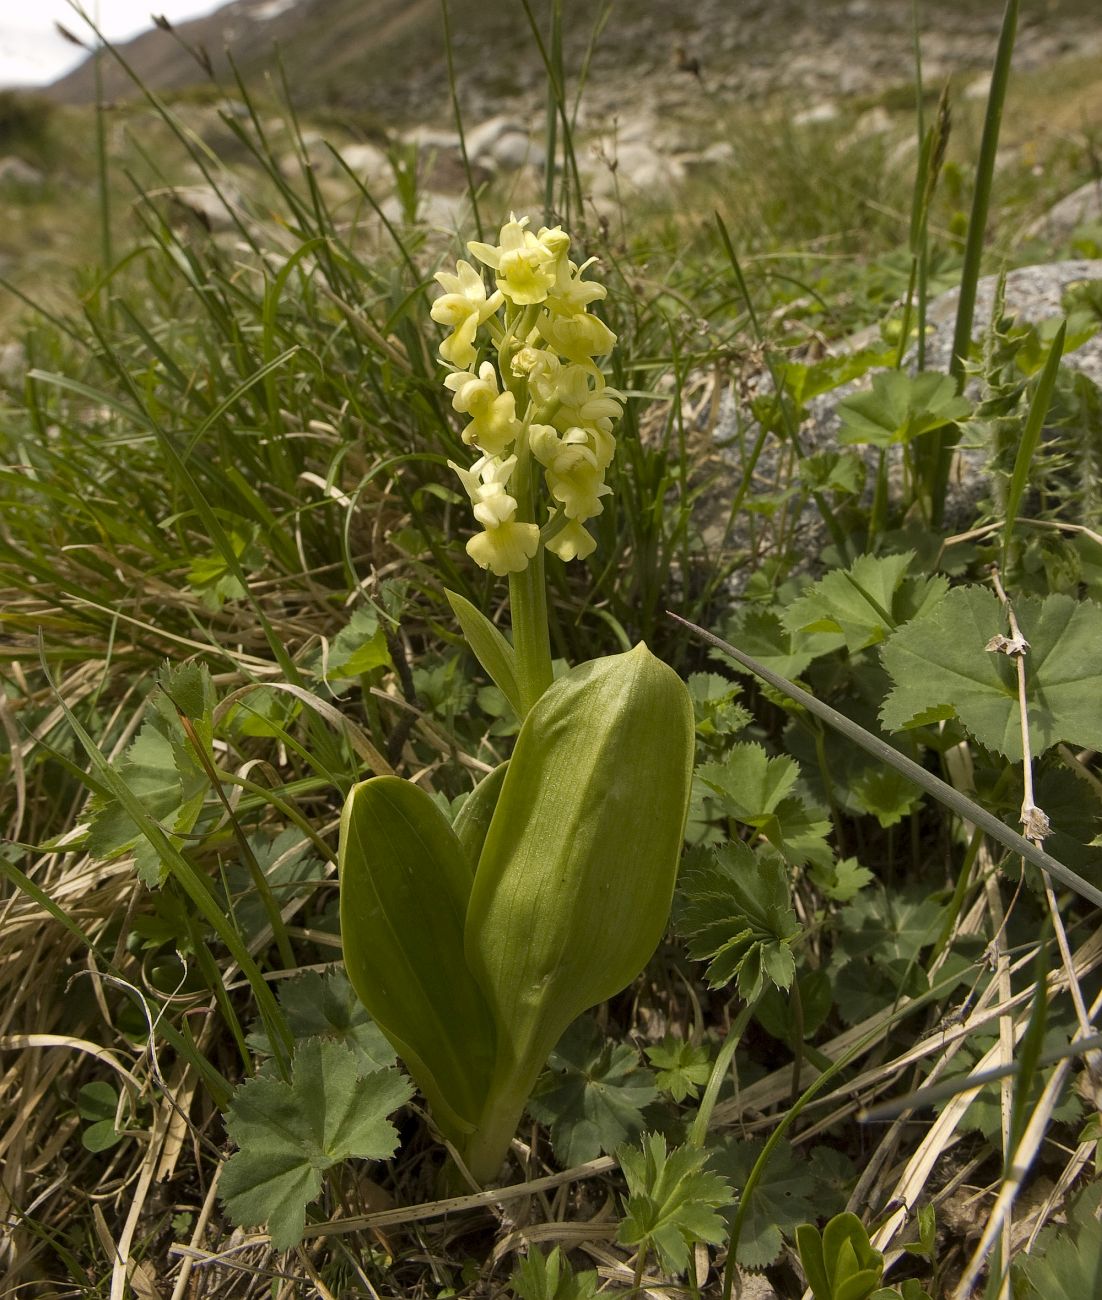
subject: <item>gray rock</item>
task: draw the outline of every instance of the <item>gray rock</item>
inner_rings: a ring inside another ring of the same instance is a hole
[[[340,156],[344,163],[355,176],[369,186],[392,180],[392,172],[389,160],[383,150],[368,142],[345,146],[339,150]]]
[[[0,345],[0,382],[13,385],[20,383],[23,375],[27,368],[27,356],[26,351],[22,343],[18,341],[8,341]]]
[[[1088,182],[1056,203],[1046,214],[1029,229],[1029,235],[1059,240],[1068,237],[1080,226],[1093,222],[1102,222],[1102,179]]]
[[[1078,282],[1102,278],[1102,260],[1072,260],[1020,268],[1009,273],[1006,280],[1006,311],[1035,324],[1062,313],[1061,301],[1069,287]],[[835,410],[842,400],[871,386],[872,373],[812,400],[799,434],[804,455],[836,448],[841,421]],[[733,482],[738,482],[744,470],[737,447],[752,448],[758,429],[743,413],[730,390],[722,396],[713,435],[722,459],[731,467]],[[946,512],[951,526],[967,527],[971,523],[973,506],[986,490],[982,454],[964,449],[958,454]],[[947,371],[960,292],[954,288],[929,304],[925,370]],[[754,478],[770,491],[785,480],[788,449],[769,438],[757,464]],[[1102,336],[1101,332],[1063,357],[1064,363],[1102,385]],[[980,335],[989,321],[998,276],[983,277],[977,287],[973,337]],[[810,559],[827,540],[816,510],[808,510],[799,526]],[[877,326],[848,339],[837,351],[843,355],[875,345],[880,335]],[[769,391],[768,375],[762,374],[742,389],[745,396]],[[877,460],[876,448],[866,448],[866,459],[871,471]],[[891,448],[888,458],[900,459],[900,448]],[[706,518],[702,523],[706,539],[712,531]],[[735,537],[735,546],[746,540]]]
[[[0,184],[7,183],[20,185],[35,186],[41,185],[45,180],[45,174],[16,155],[10,155],[0,158]]]
[[[505,115],[496,115],[465,132],[465,143],[468,155],[474,161],[500,163],[496,148],[505,137],[520,136],[527,142],[527,131],[523,123]]]

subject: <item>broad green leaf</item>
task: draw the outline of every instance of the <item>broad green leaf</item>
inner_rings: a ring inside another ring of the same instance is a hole
[[[667,1035],[662,1043],[644,1048],[651,1065],[656,1068],[655,1082],[660,1091],[670,1096],[676,1102],[682,1102],[687,1098],[696,1099],[700,1088],[706,1084],[711,1074],[711,1060],[707,1049],[671,1035]]]
[[[817,1210],[815,1183],[809,1176],[806,1162],[795,1154],[788,1142],[782,1141],[773,1151],[758,1182],[752,1190],[743,1218],[737,1253],[738,1262],[748,1268],[764,1268],[773,1262],[782,1249],[783,1237],[792,1237],[798,1224],[816,1216]],[[747,1141],[727,1140],[714,1152],[713,1166],[737,1189],[744,1186],[764,1147],[764,1141],[756,1139]]]
[[[390,1158],[399,1143],[398,1131],[385,1117],[410,1099],[410,1083],[395,1070],[365,1072],[360,1059],[342,1043],[311,1038],[295,1052],[291,1082],[256,1076],[237,1089],[226,1113],[226,1129],[238,1148],[223,1168],[218,1192],[232,1220],[243,1228],[266,1224],[274,1246],[281,1251],[294,1247],[304,1236],[306,1207],[321,1193],[323,1173],[335,1164],[350,1157],[375,1160]]]
[[[466,920],[466,958],[491,1006],[499,1037],[495,1095],[525,1096],[565,1028],[583,1011],[619,992],[640,973],[665,931],[687,813],[694,737],[691,703],[682,681],[641,644],[632,651],[582,664],[554,682],[525,717],[477,867]]]
[[[905,443],[922,434],[965,418],[971,410],[971,402],[957,394],[954,379],[938,372],[922,372],[913,376],[898,370],[890,370],[873,376],[871,390],[846,399],[839,404],[837,410],[842,422],[838,437],[842,444],[858,443],[886,447],[895,443]]]
[[[691,1260],[691,1247],[698,1242],[719,1246],[727,1235],[726,1223],[717,1210],[731,1204],[731,1190],[724,1178],[706,1168],[712,1154],[699,1148],[681,1147],[667,1152],[666,1139],[660,1134],[644,1135],[640,1149],[624,1145],[617,1154],[630,1191],[617,1239],[623,1245],[653,1248],[665,1270],[671,1274],[683,1272]]]
[[[392,1067],[397,1062],[394,1048],[371,1019],[344,972],[338,968],[325,974],[310,970],[279,985],[277,995],[286,1017],[288,1028],[299,1043],[314,1037],[341,1041],[354,1052],[362,1070],[378,1070]],[[254,1031],[246,1041],[259,1051],[270,1052],[270,1046],[263,1031]]]
[[[644,1127],[643,1109],[658,1096],[652,1072],[641,1066],[636,1052],[631,1046],[607,1041],[591,1018],[582,1017],[569,1028],[549,1058],[548,1069],[541,1077],[527,1107],[533,1117],[549,1127],[555,1154],[565,1167],[581,1164],[638,1137]]]
[[[790,943],[799,930],[791,905],[787,868],[774,854],[756,855],[744,844],[735,840],[710,853],[698,850],[690,857],[678,888],[675,921],[679,933],[686,937],[689,954],[695,959],[710,961],[704,977],[713,988],[722,986],[737,976],[739,994],[749,1002],[761,991],[766,979],[787,989],[795,972]]]
[[[1020,1254],[1015,1262],[1015,1278],[1021,1280],[1027,1288],[1022,1295],[1043,1300],[1081,1300],[1102,1295],[1102,1221],[1097,1216],[1100,1186],[1096,1181],[1077,1196],[1070,1210],[1066,1224],[1052,1224],[1041,1233],[1031,1254]]]
[[[353,787],[342,815],[339,859],[341,932],[347,974],[359,997],[397,1051],[432,1106],[436,1119],[451,1137],[471,1130],[481,1112],[494,1051],[494,1031],[485,999],[467,967],[463,950],[463,927],[471,881],[470,866],[452,827],[427,792],[396,777],[379,777]]]
[[[595,1269],[576,1274],[557,1245],[547,1257],[535,1246],[529,1249],[527,1257],[510,1278],[510,1285],[518,1300],[595,1300],[598,1293],[599,1277]]]
[[[796,1230],[796,1238],[800,1259],[815,1300],[866,1300],[879,1285],[883,1274],[883,1256],[872,1248],[867,1231],[856,1215],[844,1212],[833,1217],[821,1233],[811,1224],[802,1224]]]
[[[924,947],[935,939],[944,910],[920,887],[888,891],[878,885],[861,893],[840,912],[836,948],[851,958],[868,957],[882,964],[893,960],[912,961]]]
[[[795,1013],[795,1001],[791,989],[783,994],[777,986],[767,987],[757,1005],[756,1018],[769,1034],[791,1046],[795,1044],[798,1028],[802,1028],[801,1042],[812,1039],[827,1017],[833,1005],[834,987],[831,977],[824,969],[813,969],[802,975],[798,980],[802,1026]]]
[[[515,651],[503,634],[473,605],[459,594],[446,590],[445,594],[472,651],[483,668],[505,696],[520,719],[524,717],[521,694],[517,679]]]
[[[312,846],[300,830],[293,826],[285,829],[273,837],[264,832],[256,832],[248,837],[248,842],[260,870],[266,878],[276,903],[283,909],[294,897],[309,894],[325,874],[320,860],[314,855]],[[268,913],[254,886],[250,872],[243,862],[229,863],[226,872],[227,887],[233,900],[234,917],[243,936],[248,939],[257,937],[269,922]]]
[[[852,451],[823,451],[797,461],[796,470],[802,484],[810,491],[830,491],[856,495],[862,491],[867,474],[866,463],[860,454]]]
[[[115,1120],[119,1099],[116,1089],[104,1080],[96,1080],[81,1086],[77,1098],[77,1112],[87,1123],[81,1134],[81,1142],[85,1149],[92,1152],[99,1152],[112,1149],[123,1137],[115,1128]]]
[[[890,731],[916,726],[933,711],[951,709],[981,744],[1015,762],[1023,757],[1015,666],[1007,655],[986,650],[989,641],[1007,632],[1000,601],[989,589],[970,585],[952,590],[927,618],[901,627],[882,647],[883,664],[896,684],[883,703],[880,719]],[[1026,688],[1032,750],[1035,757],[1058,742],[1102,750],[1102,661],[1097,650],[1102,643],[1102,606],[1056,594],[1044,598],[1024,597],[1014,603],[1018,622],[1030,648],[1025,658]]]

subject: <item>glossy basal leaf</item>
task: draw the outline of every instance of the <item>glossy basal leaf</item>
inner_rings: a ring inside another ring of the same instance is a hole
[[[883,663],[896,684],[883,703],[880,719],[889,731],[909,728],[935,710],[951,709],[980,743],[1014,761],[1022,760],[1017,678],[1011,658],[985,649],[992,638],[1006,634],[1005,617],[997,597],[988,588],[970,586],[953,589],[928,617],[902,626],[882,647]],[[1102,606],[1055,593],[1042,600],[1026,596],[1014,603],[1018,622],[1030,646],[1025,661],[1031,744],[1034,757],[1059,741],[1102,750],[1102,661],[1097,650],[1102,643]]]
[[[494,1089],[511,1091],[521,1106],[552,1048],[578,1014],[622,990],[644,967],[666,927],[688,804],[693,742],[692,706],[681,679],[640,645],[632,651],[583,664],[552,683],[524,721],[478,865],[467,918],[466,957],[492,1007],[500,1042]]]
[[[453,828],[462,847],[470,867],[472,880],[501,791],[508,766],[507,760],[482,778],[464,801],[453,822]]]
[[[485,1094],[494,1048],[494,1033],[488,1007],[463,958],[463,929],[471,878],[470,866],[452,827],[429,795],[413,784],[393,777],[379,777],[354,786],[344,807],[340,843],[341,929],[345,963],[351,983],[378,1026],[387,1035],[429,1101],[437,1121],[449,1135],[457,1136],[473,1127]]]
[[[459,594],[449,591],[444,592],[472,651],[485,671],[506,697],[518,717],[523,718],[524,714],[517,674],[515,651],[503,634],[472,604]]]
[[[224,1165],[218,1191],[234,1223],[247,1227],[267,1224],[275,1248],[286,1251],[298,1243],[304,1234],[306,1206],[320,1194],[324,1171],[348,1157],[378,1160],[391,1157],[399,1142],[398,1132],[386,1117],[408,1100],[412,1092],[408,1081],[394,1069],[366,1073],[356,1055],[342,1043],[311,1038],[295,1052],[291,1083],[257,1075],[238,1088],[226,1112],[226,1129],[239,1149]]]

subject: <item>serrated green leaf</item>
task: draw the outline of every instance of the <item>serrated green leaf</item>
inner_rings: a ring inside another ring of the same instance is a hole
[[[594,1300],[598,1293],[599,1277],[595,1269],[576,1274],[557,1245],[547,1257],[536,1247],[530,1248],[527,1257],[510,1278],[510,1285],[518,1300]]]
[[[739,820],[755,826],[765,820],[792,788],[799,776],[799,765],[787,756],[769,758],[762,746],[755,743],[740,743],[732,746],[722,763],[703,764],[697,768],[696,777],[721,798],[724,809]]]
[[[746,1268],[758,1269],[771,1265],[781,1250],[784,1237],[792,1237],[798,1225],[816,1216],[815,1188],[803,1160],[796,1157],[789,1143],[782,1141],[773,1151],[760,1179],[752,1191],[743,1218],[737,1253],[738,1262]],[[713,1162],[715,1168],[736,1188],[743,1188],[764,1147],[764,1140],[755,1139],[747,1141],[728,1140],[716,1149]]]
[[[944,910],[920,886],[888,891],[878,885],[861,893],[840,912],[836,948],[851,958],[871,958],[882,965],[895,960],[911,962],[925,946],[935,940]]]
[[[893,604],[907,569],[914,557],[913,552],[882,556],[860,555],[848,570],[835,569],[829,572],[782,612],[783,622],[792,631],[837,633],[841,635],[849,652],[853,653],[881,641],[894,628]]]
[[[629,1194],[617,1240],[625,1245],[653,1248],[667,1273],[681,1273],[689,1264],[691,1247],[696,1241],[719,1246],[726,1237],[726,1224],[717,1210],[732,1203],[731,1190],[724,1178],[706,1168],[712,1153],[693,1147],[675,1148],[667,1153],[666,1140],[661,1134],[648,1134],[642,1139],[641,1149],[623,1146],[617,1154],[628,1184]]]
[[[884,766],[865,768],[850,786],[850,794],[862,812],[876,817],[882,827],[886,828],[895,825],[919,807],[923,798],[922,792],[896,769]]]
[[[986,650],[988,642],[1007,631],[1001,605],[993,591],[970,585],[950,591],[929,617],[899,628],[882,648],[883,662],[895,684],[881,708],[881,720],[888,730],[908,729],[929,716],[930,710],[951,708],[980,743],[1017,763],[1022,757],[1016,669],[1007,655]],[[1042,600],[1026,596],[1014,603],[1018,622],[1030,646],[1025,662],[1031,745],[1035,757],[1059,741],[1094,749],[1102,748],[1102,664],[1097,651],[1102,642],[1102,607],[1055,593]]]
[[[645,1052],[651,1064],[656,1069],[655,1082],[658,1088],[678,1104],[687,1098],[696,1099],[699,1088],[706,1084],[711,1074],[711,1058],[706,1048],[668,1034],[660,1044],[646,1047]]]
[[[768,975],[790,979],[795,966],[781,955],[799,930],[791,905],[787,868],[774,854],[756,855],[744,844],[737,841],[719,847],[714,854],[696,851],[687,862],[679,884],[674,916],[678,932],[686,938],[690,956],[710,963],[704,976],[712,987],[720,987],[737,976],[740,995],[749,1001],[758,995]],[[766,965],[764,953],[776,954]]]
[[[208,786],[206,776],[192,750],[191,744],[167,699],[162,695],[155,701],[147,719],[117,767],[118,774],[148,813],[170,832],[188,833],[193,829],[203,806]],[[136,824],[118,800],[110,796],[93,800],[87,850],[97,857],[110,859],[137,846],[136,864],[142,881],[153,888],[163,883],[166,870],[156,852],[146,844]]]
[[[834,862],[826,866],[813,866],[811,873],[812,879],[821,892],[829,899],[836,902],[847,902],[852,899],[873,880],[873,873],[861,865],[855,857]]]
[[[266,1224],[274,1246],[281,1251],[295,1246],[304,1236],[306,1206],[320,1195],[323,1173],[336,1163],[351,1157],[375,1160],[390,1158],[399,1143],[398,1132],[386,1117],[410,1099],[410,1083],[394,1069],[365,1073],[357,1056],[342,1043],[312,1038],[300,1046],[294,1057],[291,1083],[256,1076],[237,1089],[226,1113],[226,1129],[238,1148],[223,1168],[218,1192],[232,1220],[243,1228]]]
[[[838,404],[837,411],[842,423],[837,439],[844,444],[869,444],[880,447],[907,442],[922,434],[966,418],[972,409],[970,400],[957,394],[955,380],[939,372],[922,372],[913,376],[899,370],[890,370],[874,375],[870,391],[854,395]]]
[[[627,1044],[614,1044],[606,1040],[590,1017],[582,1017],[569,1028],[549,1058],[549,1069],[541,1076],[527,1106],[533,1117],[549,1127],[555,1154],[564,1166],[576,1165],[614,1151],[621,1144],[635,1139],[644,1129],[643,1109],[658,1096],[652,1072],[641,1065],[636,1051]]]
[[[1102,1294],[1102,1222],[1096,1217],[1101,1185],[1094,1183],[1078,1195],[1069,1214],[1067,1225],[1053,1225],[1042,1231],[1032,1252],[1018,1257],[1015,1263],[1015,1276],[1029,1286],[1028,1295],[1044,1300],[1085,1300]]]
[[[279,984],[276,995],[285,1014],[288,1027],[297,1042],[317,1037],[342,1042],[355,1053],[361,1070],[373,1071],[394,1067],[397,1058],[393,1047],[370,1017],[343,970],[336,969],[325,974],[311,970]],[[263,1031],[256,1031],[248,1036],[248,1044],[261,1052],[270,1052],[270,1046]]]
[[[797,461],[796,471],[802,485],[810,491],[829,491],[848,494],[857,494],[862,491],[867,475],[867,467],[861,455],[851,451],[822,451]]]
[[[330,646],[326,666],[327,676],[333,680],[358,677],[371,672],[377,668],[392,666],[384,630],[377,612],[373,607],[368,606],[354,611],[349,622],[337,635]]]
[[[790,679],[797,678],[813,660],[837,649],[845,643],[841,633],[793,631],[782,623],[780,615],[773,609],[750,607],[730,624],[725,633],[726,638],[745,653],[776,673]],[[717,651],[713,651],[712,655],[737,672],[746,673],[750,671]]]

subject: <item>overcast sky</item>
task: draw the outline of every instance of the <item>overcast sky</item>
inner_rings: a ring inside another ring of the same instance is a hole
[[[56,20],[79,36],[89,31],[67,0],[0,0],[0,86],[46,84],[67,72],[85,56],[81,50],[65,41],[57,32],[54,25]],[[109,40],[125,40],[152,26],[151,13],[162,14],[172,21],[181,21],[208,13],[220,7],[227,0],[85,0],[84,7],[91,17],[98,13],[100,28]]]

